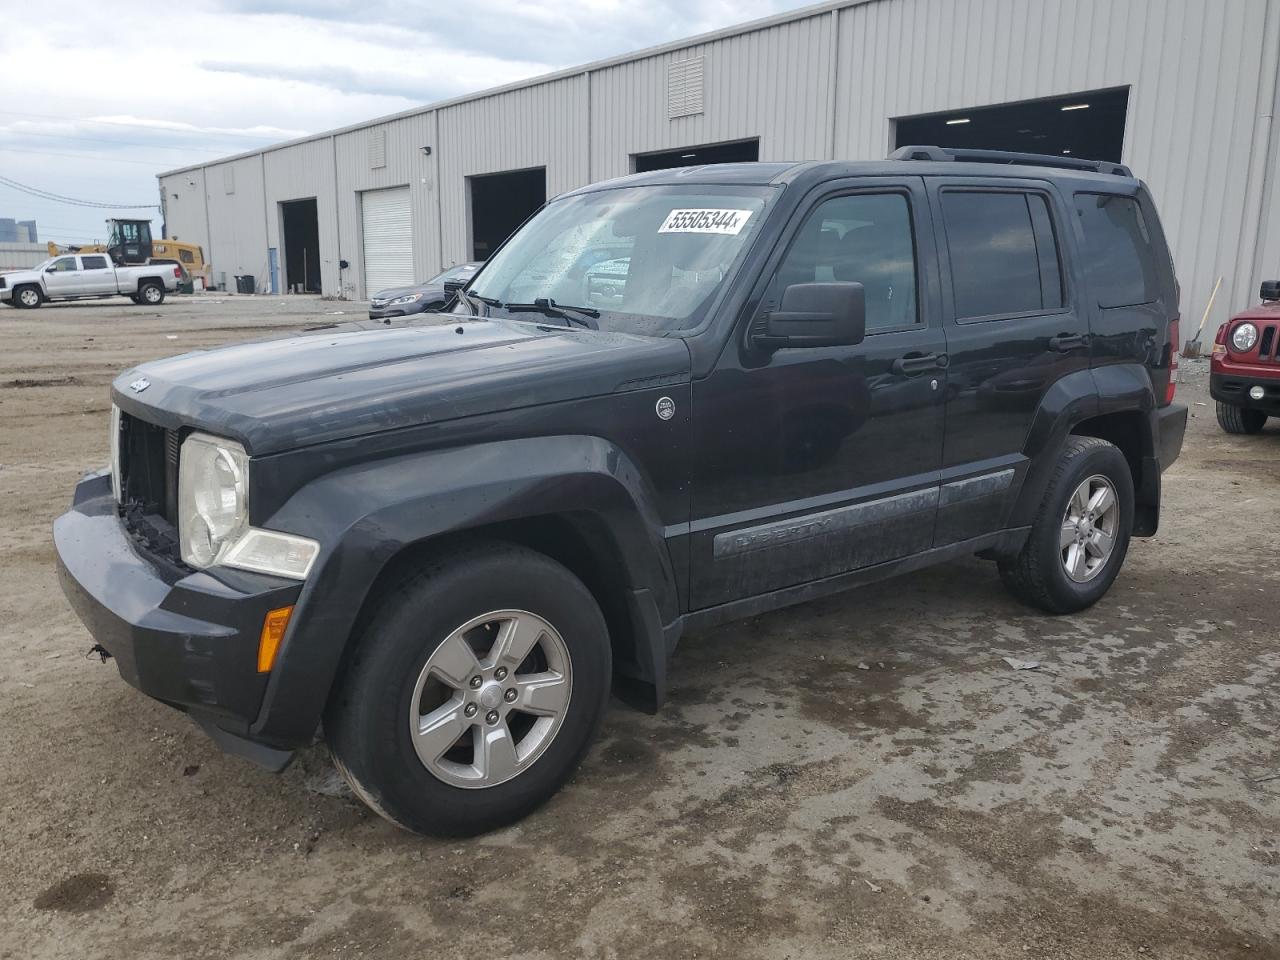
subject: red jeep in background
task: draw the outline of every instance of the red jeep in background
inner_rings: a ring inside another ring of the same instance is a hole
[[[1280,281],[1268,281],[1261,285],[1259,306],[1242,312],[1220,327],[1215,338],[1211,362],[1210,393],[1216,402],[1218,423],[1227,433],[1252,434],[1261,430],[1269,416],[1280,416]]]

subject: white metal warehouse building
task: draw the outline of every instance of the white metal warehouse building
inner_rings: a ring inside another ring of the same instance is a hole
[[[344,298],[364,298],[380,288],[424,279],[447,265],[482,257],[543,200],[584,184],[647,169],[721,160],[877,159],[906,143],[976,146],[1121,160],[1150,184],[1170,239],[1183,292],[1184,334],[1193,330],[1218,275],[1225,279],[1208,329],[1255,298],[1259,280],[1280,278],[1280,133],[1274,120],[1280,101],[1280,0],[843,0],[801,10],[197,166],[159,175],[167,236],[203,244],[217,279],[234,289],[234,275],[254,275],[258,292],[306,289]]]

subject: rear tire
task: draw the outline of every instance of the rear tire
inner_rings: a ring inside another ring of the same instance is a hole
[[[40,307],[44,299],[40,289],[32,285],[15,288],[12,297],[13,304],[22,309],[34,309]]]
[[[598,731],[611,684],[611,649],[605,621],[591,593],[569,570],[543,555],[511,544],[475,544],[418,568],[375,600],[376,608],[358,633],[354,655],[325,715],[324,730],[337,767],[366,805],[398,826],[428,835],[467,836],[498,828],[524,817],[556,792],[574,771]],[[512,645],[529,636],[529,653],[518,661],[499,653],[506,636]]]
[[[1000,577],[1011,594],[1022,602],[1053,614],[1074,613],[1093,605],[1107,592],[1122,566],[1129,543],[1134,512],[1133,482],[1127,460],[1117,447],[1101,439],[1072,436],[1067,439],[1024,547],[1016,557],[998,561]]]
[[[141,305],[154,306],[162,304],[165,298],[165,291],[162,285],[154,281],[149,281],[140,286],[137,296],[137,302]]]
[[[1254,434],[1261,431],[1269,416],[1264,412],[1232,405],[1217,401],[1216,406],[1217,419],[1220,426],[1224,431],[1230,434]]]

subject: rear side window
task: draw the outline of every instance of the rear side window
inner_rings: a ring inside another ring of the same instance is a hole
[[[1058,247],[1046,198],[1035,193],[946,191],[941,196],[951,268],[957,320],[1039,313],[1060,309],[1064,302]]]
[[[84,256],[82,259],[83,269],[87,270],[106,269],[108,265],[105,257],[99,256]]]
[[[1149,303],[1159,298],[1155,251],[1140,205],[1132,198],[1101,194],[1076,193],[1075,202],[1084,235],[1084,257],[1090,288],[1095,292],[1099,307],[1106,308]]]

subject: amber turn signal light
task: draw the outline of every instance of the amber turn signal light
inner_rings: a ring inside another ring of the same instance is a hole
[[[261,632],[258,653],[257,669],[259,673],[268,673],[272,668],[281,642],[291,617],[294,607],[291,605],[270,610],[265,617]]]

